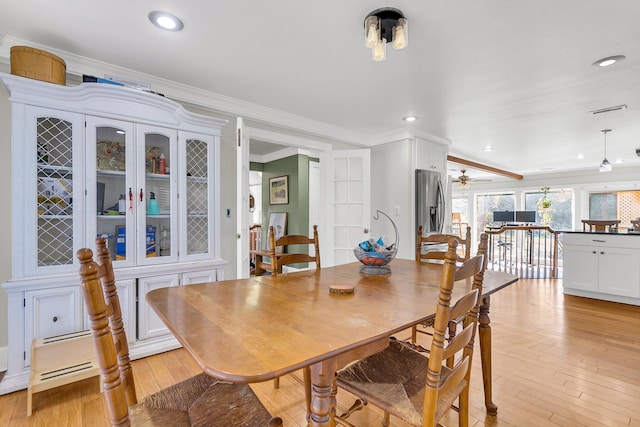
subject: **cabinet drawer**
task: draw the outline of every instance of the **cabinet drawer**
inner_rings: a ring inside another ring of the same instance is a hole
[[[606,234],[589,233],[565,233],[563,239],[564,245],[590,245],[602,247],[612,247],[621,248],[640,249],[640,236]]]
[[[79,286],[70,286],[51,289],[25,292],[25,349],[30,349],[32,339],[49,337],[66,334],[72,332],[81,330],[83,326],[82,321],[82,303]],[[30,355],[28,351],[25,360],[25,366],[30,366]]]
[[[185,285],[192,284],[201,283],[212,282],[216,281],[216,270],[205,270],[199,271],[186,272],[182,274],[182,280],[181,284]]]

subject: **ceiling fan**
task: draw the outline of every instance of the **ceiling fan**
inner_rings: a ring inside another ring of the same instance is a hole
[[[490,180],[488,179],[478,179],[472,178],[467,175],[466,174],[466,169],[462,169],[459,171],[463,174],[458,177],[459,178],[454,178],[451,182],[458,183],[458,188],[465,189],[470,188],[470,182],[490,182]]]

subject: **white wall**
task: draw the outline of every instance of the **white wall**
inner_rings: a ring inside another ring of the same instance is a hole
[[[399,234],[398,258],[413,259],[415,255],[413,244],[415,240],[414,234],[413,191],[413,184],[414,174],[412,156],[413,149],[411,139],[406,139],[376,146],[371,149],[371,215],[375,215],[377,208],[391,217],[398,228]],[[371,238],[377,238],[383,234],[393,240],[395,236],[393,227],[385,216],[381,216],[379,220],[371,220]]]

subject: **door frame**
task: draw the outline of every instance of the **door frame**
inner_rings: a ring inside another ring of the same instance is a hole
[[[236,210],[237,236],[237,251],[236,264],[237,278],[245,278],[249,276],[248,253],[249,244],[248,217],[249,184],[248,179],[251,140],[272,143],[297,149],[299,154],[303,154],[319,158],[321,153],[334,150],[331,144],[310,139],[262,129],[249,126],[242,117],[237,117],[237,157],[236,179],[237,185],[237,206]],[[246,247],[247,259],[241,257]],[[247,172],[246,180],[242,178],[245,171]],[[247,224],[245,228],[242,223]]]

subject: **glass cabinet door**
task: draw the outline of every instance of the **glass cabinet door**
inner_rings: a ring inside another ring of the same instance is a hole
[[[138,246],[137,251],[139,264],[154,264],[177,260],[177,190],[177,131],[138,124],[137,129],[138,156],[137,161],[138,180],[137,191],[138,217]]]
[[[211,235],[212,229],[215,225],[213,203],[214,176],[212,167],[214,155],[213,137],[182,132],[180,132],[180,140],[185,142],[180,147],[184,165],[181,171],[181,193],[185,197],[181,197],[182,207],[182,216],[185,220],[183,233],[185,237],[181,254],[190,259],[209,258],[213,252]]]
[[[87,117],[86,133],[87,161],[87,245],[95,248],[94,239],[100,236],[105,237],[115,267],[129,266],[135,264],[135,186],[134,161],[133,124],[126,122],[96,117]]]
[[[26,233],[24,243],[27,254],[25,258],[28,275],[38,270],[52,272],[65,269],[75,263],[74,237],[83,232],[78,226],[82,210],[74,210],[74,200],[82,200],[82,174],[75,172],[73,167],[76,163],[76,157],[81,155],[81,138],[76,135],[82,129],[80,116],[70,114],[57,117],[44,109],[33,108],[28,118],[31,125],[25,127],[28,134],[27,139],[35,142],[29,148],[30,164],[27,170],[36,172],[24,181],[25,189],[34,188],[36,196],[33,201],[28,203],[35,215],[22,219],[27,222],[22,232]],[[31,223],[31,218],[36,218],[35,223]]]

